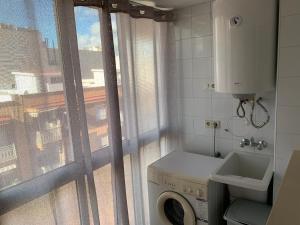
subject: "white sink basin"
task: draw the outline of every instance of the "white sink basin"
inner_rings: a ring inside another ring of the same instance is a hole
[[[242,152],[232,152],[225,158],[222,164],[212,175],[212,180],[229,185],[230,194],[236,197],[241,197],[261,201],[265,201],[268,188],[273,175],[273,160],[271,156]]]

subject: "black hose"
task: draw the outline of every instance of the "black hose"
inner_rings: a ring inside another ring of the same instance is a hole
[[[270,120],[270,116],[268,111],[265,106],[263,106],[261,102],[262,100],[261,96],[260,98],[257,99],[256,104],[262,108],[265,113],[266,113],[267,117],[266,121],[261,124],[259,124],[259,125],[254,122],[253,117],[255,107],[255,103],[252,104],[252,111],[250,115],[250,119],[252,126],[253,126],[258,129],[262,128],[263,127],[267,124],[268,124]]]
[[[245,118],[246,115],[245,110],[243,104],[246,104],[246,101],[245,100],[241,100],[240,98],[240,101],[236,111],[237,116],[240,118]],[[241,111],[243,112],[240,112]]]

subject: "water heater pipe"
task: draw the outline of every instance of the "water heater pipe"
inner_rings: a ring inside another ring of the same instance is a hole
[[[269,123],[270,119],[270,115],[266,107],[261,103],[262,99],[262,97],[259,97],[256,101],[254,100],[252,101],[252,105],[251,109],[250,118],[251,125],[256,128],[259,129],[263,127]],[[267,116],[267,119],[263,122],[261,124],[257,124],[254,120],[254,115],[255,105],[256,105],[260,106]],[[240,99],[240,101],[236,111],[237,116],[240,118],[245,118],[246,116],[246,114],[245,109],[243,105],[249,103],[247,102],[251,102],[247,99]]]
[[[256,104],[261,107],[264,112],[266,113],[267,117],[266,121],[265,121],[261,124],[256,124],[253,119],[253,117],[255,106],[255,102],[253,102],[252,106],[252,110],[250,115],[250,119],[252,126],[258,129],[262,128],[263,127],[268,124],[270,120],[270,116],[268,111],[265,106],[261,103],[262,99],[260,96],[256,101]]]

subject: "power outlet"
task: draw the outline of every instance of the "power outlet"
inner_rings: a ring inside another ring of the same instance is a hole
[[[205,120],[205,127],[208,128],[220,128],[221,126],[221,122],[219,121],[209,120]]]

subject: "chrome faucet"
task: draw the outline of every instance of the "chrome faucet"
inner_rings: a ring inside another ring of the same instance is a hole
[[[240,147],[244,148],[245,146],[249,146],[250,144],[250,140],[245,138],[243,138],[240,143]]]
[[[258,150],[262,150],[267,147],[267,142],[263,140],[259,140],[256,142],[253,136],[252,138],[251,136],[250,140],[246,138],[243,138],[240,143],[240,147],[250,146],[251,147],[257,148]]]

